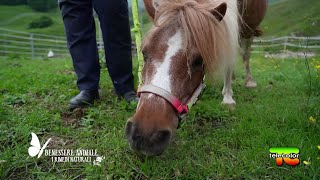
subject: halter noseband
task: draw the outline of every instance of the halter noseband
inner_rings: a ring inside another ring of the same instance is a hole
[[[156,95],[164,99],[171,104],[174,109],[176,112],[179,119],[180,120],[187,114],[189,110],[198,100],[201,93],[204,89],[206,86],[203,80],[198,87],[193,93],[191,97],[188,100],[186,104],[184,104],[177,98],[169,92],[157,86],[151,84],[143,85],[138,89],[137,94],[139,98],[141,94],[142,93],[151,93]]]

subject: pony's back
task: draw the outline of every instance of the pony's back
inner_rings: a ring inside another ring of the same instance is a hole
[[[228,41],[228,45],[229,47],[224,49],[222,56],[224,62],[229,63],[226,65],[231,65],[234,63],[236,54],[238,53],[239,45],[239,21],[237,0],[212,0],[210,1],[214,4],[220,4],[226,1],[227,5],[227,11],[224,18],[223,17],[223,22],[227,31],[226,37],[225,37]]]

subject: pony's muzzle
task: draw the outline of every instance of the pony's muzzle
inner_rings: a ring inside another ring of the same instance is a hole
[[[155,130],[150,132],[152,133],[144,133],[144,131],[140,128],[139,127],[139,123],[135,122],[133,121],[135,120],[129,120],[126,125],[125,133],[131,148],[131,149],[140,154],[142,154],[148,156],[156,156],[162,154],[165,149],[169,143],[171,138],[172,133],[171,130],[166,129],[162,130]]]

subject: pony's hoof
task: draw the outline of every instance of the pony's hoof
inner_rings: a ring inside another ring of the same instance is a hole
[[[257,87],[257,83],[255,81],[251,80],[250,80],[246,82],[245,86],[248,88],[253,88]]]
[[[234,98],[230,97],[226,96],[227,97],[224,97],[222,102],[220,103],[225,106],[226,106],[230,109],[235,109],[236,103],[233,99]]]
[[[235,110],[236,106],[236,102],[234,100],[233,103],[228,102],[228,103],[223,101],[221,104],[226,107],[230,110],[232,111]]]
[[[236,102],[233,100],[227,100],[229,101],[223,100],[221,103],[221,104],[226,105],[236,105]]]

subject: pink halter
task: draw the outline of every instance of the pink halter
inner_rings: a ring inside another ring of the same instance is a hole
[[[178,115],[179,119],[181,119],[187,114],[189,110],[198,100],[201,93],[204,89],[207,86],[203,83],[205,82],[203,80],[198,87],[193,93],[192,95],[189,99],[186,104],[182,104],[180,100],[174,96],[169,92],[157,86],[151,84],[145,85],[143,85],[138,89],[137,94],[139,98],[141,94],[142,93],[151,93],[156,95],[164,99],[171,104],[173,108],[174,108]]]

